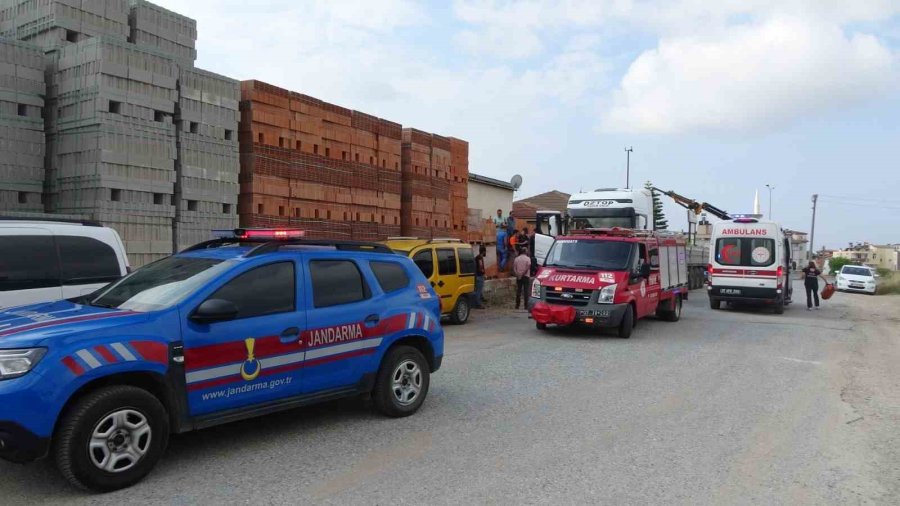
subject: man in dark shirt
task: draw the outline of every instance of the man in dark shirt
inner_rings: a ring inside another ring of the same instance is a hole
[[[804,274],[804,283],[806,292],[807,304],[807,310],[811,310],[813,298],[814,298],[816,311],[819,309],[818,279],[821,275],[821,271],[817,267],[814,261],[810,261],[807,267],[801,270]]]
[[[486,248],[483,244],[479,246],[479,253],[476,257],[475,298],[475,302],[474,309],[484,309],[483,291],[485,278],[485,264]]]

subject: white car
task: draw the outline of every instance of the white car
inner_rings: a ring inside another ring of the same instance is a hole
[[[124,245],[116,231],[94,222],[75,222],[26,219],[0,218],[0,308],[4,308],[72,298],[91,293],[126,274],[130,270]]]
[[[842,291],[851,291],[875,294],[876,290],[876,279],[872,269],[862,266],[844,265],[836,277],[836,289]]]

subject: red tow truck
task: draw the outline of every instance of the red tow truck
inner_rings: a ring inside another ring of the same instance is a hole
[[[557,237],[532,285],[529,309],[538,329],[543,331],[548,325],[599,328],[616,328],[618,337],[629,338],[637,320],[654,314],[666,321],[678,321],[681,315],[682,301],[688,297],[688,277],[685,239],[679,234],[620,228],[603,228],[574,231],[568,235]]]

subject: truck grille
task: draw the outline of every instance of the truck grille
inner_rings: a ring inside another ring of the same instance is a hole
[[[590,301],[594,291],[569,288],[563,288],[560,292],[553,287],[547,287],[545,292],[546,302],[553,304],[572,306],[586,306]]]

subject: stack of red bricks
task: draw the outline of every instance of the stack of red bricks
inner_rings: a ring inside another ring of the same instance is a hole
[[[431,134],[417,129],[405,128],[402,133],[402,205],[401,222],[403,235],[423,238],[446,237],[451,236],[451,178],[450,174],[451,154],[451,143],[449,138]]]
[[[401,125],[257,81],[243,81],[241,85],[241,105],[240,141],[241,165],[239,206],[240,224],[245,227],[288,227],[305,229],[309,238],[380,240],[401,234]]]
[[[468,179],[469,175],[468,164],[469,147],[468,142],[450,136],[450,192],[451,196],[450,207],[451,223],[452,227],[451,236],[465,241],[480,240],[481,230],[476,231],[475,237],[470,237],[468,229]]]

